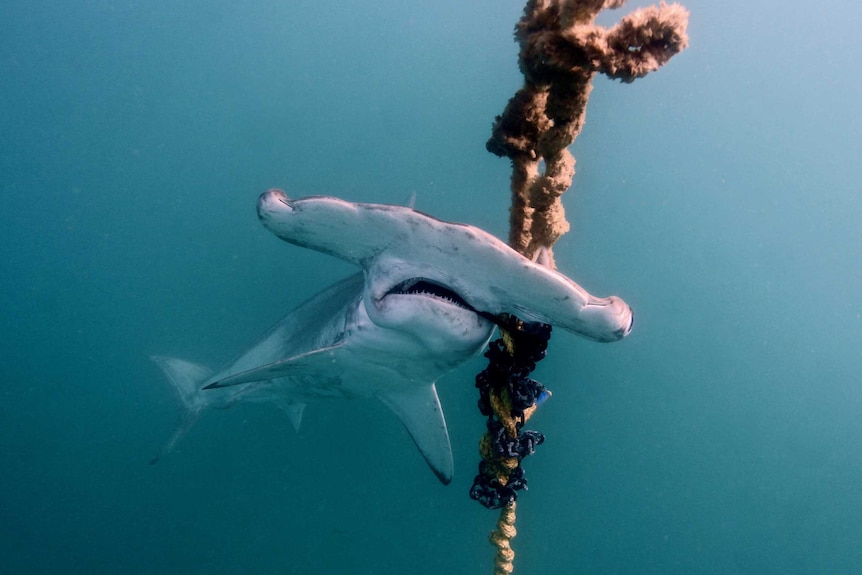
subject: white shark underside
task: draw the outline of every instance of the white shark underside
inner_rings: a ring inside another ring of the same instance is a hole
[[[437,379],[483,350],[495,326],[487,319],[507,312],[525,320],[546,322],[598,341],[616,341],[631,331],[631,310],[618,298],[595,298],[565,276],[522,257],[493,236],[471,226],[443,222],[409,208],[368,204],[355,204],[328,197],[313,197],[290,201],[280,190],[271,190],[260,196],[258,214],[264,225],[285,241],[340,257],[361,267],[363,272],[336,283],[294,310],[225,368],[210,376],[206,368],[173,358],[154,358],[173,382],[189,414],[163,452],[168,452],[205,407],[227,406],[237,401],[274,401],[284,409],[298,427],[305,402],[322,397],[378,397],[399,416],[431,468],[445,484],[451,480],[453,469],[451,446],[435,386]]]

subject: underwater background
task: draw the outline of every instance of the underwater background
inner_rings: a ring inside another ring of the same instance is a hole
[[[311,403],[298,434],[275,405],[247,404],[205,414],[172,454],[149,466],[179,421],[179,406],[150,354],[173,355],[216,367],[241,350],[290,309],[353,269],[339,260],[280,242],[256,221],[256,196],[271,186],[293,195],[330,194],[349,200],[402,204],[415,192],[417,209],[506,237],[509,165],[484,150],[492,121],[521,83],[512,30],[524,7],[521,0],[338,2],[327,0],[233,2],[5,0],[0,6],[0,528],[0,573],[185,574],[492,573],[493,550],[486,538],[498,516],[468,498],[483,424],[472,379],[485,365],[479,357],[437,384],[454,448],[456,475],[449,487],[437,482],[396,417],[376,400]],[[862,573],[862,243],[860,178],[862,89],[859,2],[688,1],[690,47],[663,68],[628,86],[597,76],[584,131],[572,147],[579,171],[564,201],[573,228],[555,247],[558,268],[595,294],[621,296],[636,310],[634,332],[619,344],[596,344],[558,330],[535,376],[555,393],[528,424],[548,439],[525,463],[530,489],[519,498],[516,573]],[[632,2],[598,20],[609,25],[644,2]]]

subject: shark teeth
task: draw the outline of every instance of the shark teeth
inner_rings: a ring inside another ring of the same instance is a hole
[[[468,310],[475,311],[460,295],[445,286],[424,278],[411,278],[396,285],[388,291],[386,295],[419,295],[433,297]]]

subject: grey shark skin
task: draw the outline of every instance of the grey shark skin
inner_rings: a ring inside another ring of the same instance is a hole
[[[274,402],[286,412],[298,430],[306,403],[319,398],[338,398],[377,397],[400,418],[431,468],[443,483],[451,482],[454,467],[447,428],[435,387],[437,379],[480,352],[486,345],[494,328],[493,324],[470,310],[439,296],[424,294],[407,299],[384,314],[387,328],[376,325],[366,312],[364,277],[361,272],[336,283],[299,306],[269,330],[252,346],[215,375],[204,367],[179,359],[156,356],[152,358],[165,372],[185,407],[185,412],[177,431],[152,464],[171,451],[205,409],[229,407],[240,401]]]
[[[597,341],[616,341],[631,330],[631,310],[618,298],[595,298],[569,279],[519,255],[492,235],[470,226],[443,222],[406,207],[351,203],[325,196],[289,200],[281,190],[269,190],[259,198],[258,213],[263,225],[288,242],[336,256],[361,266],[362,272],[334,284],[295,309],[215,376],[204,367],[181,360],[154,356],[186,405],[187,416],[162,453],[167,453],[206,407],[228,407],[239,401],[273,401],[286,411],[297,429],[306,402],[325,397],[377,397],[400,418],[433,471],[444,484],[452,480],[453,462],[446,424],[434,384],[440,377],[479,353],[487,344],[495,325],[485,317],[509,312],[525,320],[547,322]]]

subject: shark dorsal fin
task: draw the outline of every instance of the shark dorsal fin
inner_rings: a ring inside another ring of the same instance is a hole
[[[379,396],[380,400],[386,405],[399,417],[432,470],[444,484],[450,484],[454,470],[454,464],[447,427],[434,383],[428,386],[409,388],[396,392],[390,392]]]
[[[548,248],[545,246],[539,246],[534,253],[532,259],[533,262],[543,266],[550,269],[553,269],[553,267]]]
[[[415,209],[416,198],[416,194],[415,190],[410,191],[407,197],[404,202],[404,206],[411,209]]]

